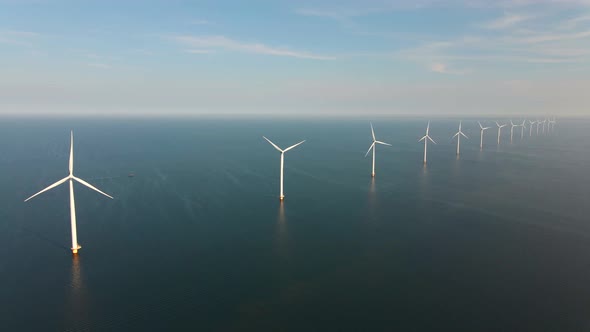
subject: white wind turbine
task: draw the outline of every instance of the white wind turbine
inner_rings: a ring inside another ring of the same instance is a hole
[[[276,145],[267,138],[263,136],[263,138],[267,141],[276,149],[280,152],[281,152],[281,158],[280,179],[280,200],[282,201],[284,200],[283,187],[283,179],[284,159],[284,153],[288,151],[305,142],[305,140],[302,141],[283,150]]]
[[[539,127],[542,122],[539,120],[537,120],[537,134],[535,135],[539,136]]]
[[[42,193],[56,187],[65,182],[69,180],[70,202],[71,226],[72,249],[73,254],[77,254],[79,249],[82,247],[78,244],[77,239],[76,217],[73,184],[74,180],[112,199],[113,197],[101,191],[95,187],[83,180],[74,176],[73,173],[73,130],[71,133],[70,158],[69,156],[69,175],[37,193],[26,199],[25,202]]]
[[[555,128],[556,119],[554,115],[553,120],[549,119],[549,125],[552,133],[554,130],[554,126]]]
[[[498,128],[498,145],[500,144],[501,130],[504,127],[508,125],[506,124],[500,125],[497,121],[495,122]]]
[[[522,140],[524,136],[524,133],[526,120],[525,118],[522,123],[523,124],[518,125],[521,127],[521,140]]]
[[[457,137],[457,155],[460,155],[460,137],[463,136],[468,139],[468,137],[463,133],[461,129],[462,125],[462,121],[460,121],[459,130],[453,137],[453,138]]]
[[[483,127],[479,121],[478,122],[478,123],[480,127],[481,131],[480,132],[480,150],[484,149],[483,148],[483,139],[484,131],[488,129],[490,129],[490,127]]]
[[[537,122],[529,120],[530,127],[528,128],[530,129],[529,132],[529,136],[532,136],[532,133],[533,125]]]
[[[512,145],[513,141],[513,131],[515,127],[518,127],[518,125],[514,124],[512,120],[510,120],[511,129],[510,142]]]
[[[547,118],[545,118],[542,122],[543,126],[542,129],[542,133],[545,134],[545,129],[547,121]]]
[[[391,144],[376,140],[375,134],[373,128],[372,123],[370,123],[372,136],[373,141],[367,152],[365,156],[366,157],[371,150],[373,151],[372,156],[373,161],[372,162],[372,177],[376,176],[375,175],[375,156],[376,144],[380,144],[384,145],[391,146]]]
[[[419,142],[423,140],[424,140],[425,144],[424,149],[424,164],[428,163],[427,162],[427,143],[429,139],[432,143],[436,144],[436,142],[429,136],[429,132],[430,122],[429,120],[426,131],[426,135],[422,137],[419,141]]]

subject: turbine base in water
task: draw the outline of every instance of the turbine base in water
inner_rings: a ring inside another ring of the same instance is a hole
[[[81,247],[79,244],[76,248],[71,248],[73,254],[78,254],[78,250],[82,248]]]
[[[280,196],[279,198],[281,202],[284,201],[284,196]]]
[[[375,177],[375,173],[371,173],[371,177]]]

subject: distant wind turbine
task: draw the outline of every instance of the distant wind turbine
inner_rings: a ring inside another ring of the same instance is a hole
[[[479,121],[478,122],[478,123],[480,127],[480,150],[484,149],[483,148],[483,139],[484,131],[488,129],[490,129],[490,127],[483,127]]]
[[[536,135],[539,136],[539,127],[542,122],[539,120],[537,120],[537,131]]]
[[[76,218],[75,205],[73,185],[74,180],[98,192],[103,195],[108,197],[112,199],[113,197],[101,191],[95,187],[83,180],[74,176],[73,173],[73,130],[71,133],[70,158],[69,156],[69,175],[37,193],[26,199],[25,202],[42,193],[56,187],[69,180],[70,200],[71,229],[72,247],[71,249],[73,254],[77,254],[79,249],[81,248],[77,241],[77,235]]]
[[[462,122],[461,120],[459,126],[459,130],[453,137],[453,138],[457,137],[457,150],[456,154],[459,155],[460,155],[460,137],[463,136],[468,139],[468,137],[463,133],[461,129],[462,127]]]
[[[305,140],[302,141],[283,150],[276,145],[267,138],[263,136],[263,138],[267,141],[276,149],[280,152],[281,152],[281,158],[280,179],[280,200],[282,201],[284,200],[283,187],[283,179],[284,159],[284,153],[292,149],[305,142]]]
[[[510,142],[512,145],[513,141],[513,131],[515,127],[518,127],[518,125],[514,124],[511,118],[510,122],[511,128],[510,133],[511,133],[510,138]]]
[[[498,128],[498,145],[500,144],[501,130],[504,127],[508,125],[506,124],[500,125],[497,121],[495,122]]]
[[[553,131],[554,133],[554,126],[555,128],[556,119],[554,115],[553,120],[549,119],[549,125],[552,133]]]
[[[542,129],[542,133],[545,134],[545,129],[547,121],[547,118],[545,118],[542,122],[543,126]]]
[[[530,128],[529,126],[530,131],[529,129],[529,135],[531,138],[532,134],[533,125],[537,122],[529,120]]]
[[[429,139],[432,143],[436,144],[436,142],[429,136],[429,132],[430,122],[429,120],[426,131],[426,135],[419,140],[419,142],[423,140],[424,140],[425,144],[424,149],[424,164],[428,163],[427,162],[427,143]]]
[[[376,176],[375,175],[375,156],[376,144],[380,144],[384,145],[391,146],[391,144],[376,140],[376,139],[372,123],[370,123],[372,136],[373,141],[367,152],[365,156],[366,157],[371,150],[373,151],[372,156],[373,161],[372,162],[372,177]]]
[[[523,139],[524,135],[525,126],[526,122],[526,119],[524,119],[522,123],[523,124],[518,125],[521,127],[521,140]]]

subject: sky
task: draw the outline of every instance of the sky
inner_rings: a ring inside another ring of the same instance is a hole
[[[124,116],[197,115],[324,115],[329,116],[366,115],[579,116],[590,115],[590,0],[425,0],[253,1],[54,0],[0,0],[0,115],[102,115]]]

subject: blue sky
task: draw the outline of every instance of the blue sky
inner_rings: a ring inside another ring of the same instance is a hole
[[[590,0],[471,0],[259,1],[102,1],[0,0],[0,114],[152,115],[229,114],[398,115],[589,115],[590,102]]]

